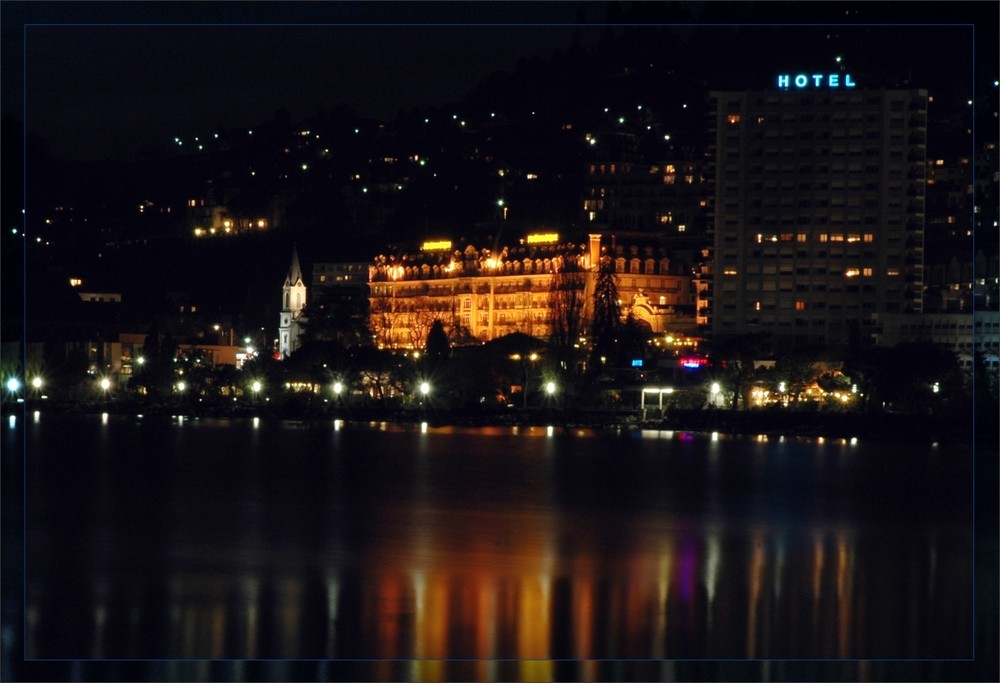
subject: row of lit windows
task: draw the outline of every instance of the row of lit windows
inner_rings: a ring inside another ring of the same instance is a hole
[[[858,242],[871,243],[874,241],[874,233],[847,233],[846,235],[842,233],[820,233],[815,236],[816,241],[823,243],[830,242],[845,242],[854,243]],[[755,243],[774,242],[796,242],[803,243],[809,241],[809,233],[789,233],[771,234],[757,233]]]
[[[872,277],[874,273],[873,267],[856,267],[852,266],[844,269],[842,273],[845,277]],[[740,273],[736,268],[729,267],[722,270],[723,276],[734,277]],[[899,268],[888,268],[886,271],[886,276],[893,277],[897,277],[901,274]],[[826,275],[828,270],[825,267],[821,268],[816,268],[812,271],[814,275]],[[840,275],[841,271],[833,269],[831,269],[828,275]],[[788,271],[783,271],[779,275],[793,275],[789,269]],[[772,275],[779,274],[773,271],[763,273],[765,275]],[[797,272],[796,275],[808,275],[808,272]],[[772,285],[775,283],[771,282],[766,284]]]

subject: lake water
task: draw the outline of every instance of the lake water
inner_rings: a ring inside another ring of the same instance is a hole
[[[972,455],[969,446],[743,436],[661,431],[594,431],[539,427],[434,428],[410,425],[50,414],[29,414],[2,426],[9,432],[22,430],[26,445],[25,654],[42,659],[237,659],[520,660],[518,678],[549,679],[561,659],[964,659],[972,657],[974,605]]]

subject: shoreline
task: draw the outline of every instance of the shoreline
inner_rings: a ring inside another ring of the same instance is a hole
[[[143,404],[128,402],[63,403],[30,401],[23,404],[4,404],[3,415],[25,415],[36,411],[55,414],[103,414],[147,416],[161,415],[231,419],[260,418],[314,423],[329,420],[343,420],[349,422],[385,422],[401,424],[427,424],[434,427],[547,426],[601,430],[610,429],[645,429],[794,437],[859,438],[878,441],[977,443],[986,447],[996,447],[996,434],[976,427],[971,416],[967,415],[960,419],[950,416],[885,413],[848,413],[813,411],[760,410],[740,411],[717,409],[691,410],[673,409],[651,418],[649,409],[645,420],[641,418],[639,410],[571,410],[550,408],[477,410],[389,409],[382,407],[337,407],[326,404],[312,408],[268,405],[246,406],[159,404]]]

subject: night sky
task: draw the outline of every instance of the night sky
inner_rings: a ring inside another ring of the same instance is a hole
[[[400,109],[421,108],[457,101],[490,72],[513,70],[519,58],[550,54],[571,44],[573,26],[447,25],[429,15],[430,25],[413,25],[402,12],[397,19],[363,7],[332,14],[328,20],[317,16],[299,18],[301,2],[267,12],[232,13],[209,2],[203,10],[193,17],[182,7],[155,22],[140,8],[111,8],[105,25],[90,24],[102,15],[54,9],[67,23],[41,15],[26,30],[27,119],[31,130],[39,132],[61,158],[129,158],[144,145],[166,143],[176,135],[183,137],[209,133],[215,126],[250,127],[270,117],[279,108],[287,110],[294,121],[314,114],[322,107],[348,105],[364,116],[390,121]],[[21,93],[5,91],[4,114],[25,118]],[[563,22],[576,18],[575,5],[568,3],[544,15]],[[597,29],[583,27],[580,36],[590,42]]]
[[[176,136],[208,135],[217,127],[250,127],[271,117],[278,108],[288,110],[293,121],[314,115],[321,107],[350,106],[363,115],[389,121],[399,110],[455,103],[483,78],[496,71],[513,71],[518,59],[551,55],[555,49],[566,50],[576,31],[585,47],[595,44],[609,12],[607,3],[171,3],[3,3],[4,39],[3,114],[24,121],[50,144],[52,153],[63,159],[131,158],[146,145],[165,145]],[[877,21],[897,24],[893,30],[856,41],[845,34],[842,43],[854,40],[853,55],[901,74],[906,65],[948,89],[956,83],[971,85],[972,33],[965,18],[995,14],[995,3],[977,3],[991,11],[958,10],[959,3],[864,3],[862,15],[845,3],[771,3],[776,16],[808,21],[821,8],[840,22]],[[666,3],[649,4],[693,21],[741,21],[748,3]],[[788,26],[789,45],[761,45],[761,51],[793,66],[818,58],[825,63],[832,44],[808,56],[810,46],[795,42],[795,26]],[[736,86],[726,69],[714,68],[712,87],[768,87],[770,72],[758,74],[759,81]],[[980,28],[979,45],[995,66],[996,26]],[[920,22],[945,21],[962,26],[919,27],[897,26],[916,18],[910,8],[920,8]],[[730,55],[734,71],[759,55]],[[933,17],[936,6],[950,9],[940,17]]]

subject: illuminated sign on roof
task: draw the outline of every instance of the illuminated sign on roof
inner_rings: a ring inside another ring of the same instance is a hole
[[[423,251],[443,251],[450,250],[452,246],[452,242],[449,240],[439,240],[435,241],[428,241],[423,243],[421,247]]]
[[[527,235],[526,241],[529,244],[557,243],[559,239],[558,233],[536,233]]]
[[[792,87],[799,89],[828,87],[829,88],[854,88],[856,85],[850,74],[838,74],[780,74],[777,78],[777,87],[784,89],[788,89]]]

